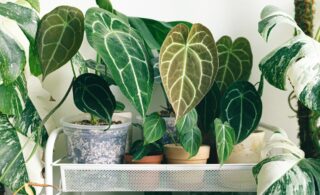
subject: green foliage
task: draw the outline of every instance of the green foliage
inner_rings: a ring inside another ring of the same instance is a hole
[[[106,121],[111,125],[112,117],[113,113],[116,108],[116,103],[115,98],[112,93],[107,82],[102,78],[94,74],[88,73],[79,76],[74,82],[73,86],[74,102],[78,109],[84,112],[89,113]]]
[[[96,0],[96,4],[101,8],[106,10],[110,12],[113,12],[113,7],[110,1],[111,0]]]
[[[40,5],[39,0],[25,0],[38,12],[40,12]]]
[[[153,155],[161,154],[162,152],[162,146],[157,143],[153,143],[145,145],[143,140],[136,140],[132,145],[130,150],[130,154],[133,156],[133,160],[139,160],[143,158],[144,156]]]
[[[164,120],[159,114],[155,112],[147,116],[143,124],[144,142],[145,145],[152,143],[161,139],[164,134],[166,130],[166,124]]]
[[[144,118],[146,115],[151,98],[153,86],[153,70],[150,64],[144,41],[137,32],[119,17],[105,10],[98,8],[91,8],[86,12],[85,27],[88,41],[101,57],[112,74],[113,78],[115,82],[122,92]]]
[[[218,69],[218,62],[217,51],[214,39],[210,31],[204,26],[200,24],[194,24],[190,30],[185,24],[179,24],[172,29],[167,36],[161,48],[160,55],[160,73],[165,91],[169,101],[171,104],[175,112],[177,121],[181,118],[198,104],[211,88]]]
[[[62,66],[66,63],[76,54],[80,47],[82,43],[84,32],[84,17],[82,13],[79,9],[73,7],[65,6],[59,6],[47,14],[42,18],[39,26],[36,40],[37,44],[37,48],[41,64],[43,79],[49,74],[56,70]]]
[[[254,86],[250,83],[246,81],[239,81],[232,84],[227,90],[223,96],[221,102],[221,116],[223,121],[227,121],[235,131],[236,137],[236,143],[239,143],[249,136],[256,128],[259,123],[262,113],[262,102],[259,95]]]

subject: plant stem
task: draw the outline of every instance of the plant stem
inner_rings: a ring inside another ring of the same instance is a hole
[[[178,145],[177,142],[174,137],[172,132],[167,132],[172,142],[176,145]]]
[[[71,65],[74,78],[75,79],[77,77],[76,74],[73,62],[71,59],[70,62]]]

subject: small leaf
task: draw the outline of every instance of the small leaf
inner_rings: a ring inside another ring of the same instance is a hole
[[[235,144],[235,134],[234,130],[230,125],[228,122],[222,123],[221,119],[217,118],[214,122],[215,128],[215,136],[216,140],[217,152],[220,164],[223,165],[224,163],[229,157],[232,152],[234,144]]]
[[[41,64],[43,79],[45,79],[47,75],[54,71],[58,69],[66,63],[76,54],[80,47],[82,43],[84,32],[84,17],[82,13],[79,9],[73,7],[65,6],[59,6],[47,14],[42,18],[39,26],[36,40],[37,44],[38,52]]]
[[[74,102],[78,109],[84,112],[86,112],[91,114],[110,123],[111,125],[112,116],[114,111],[116,107],[116,103],[115,98],[112,93],[107,82],[105,80],[94,74],[87,73],[82,75],[81,75],[74,81],[73,90],[74,98]]]
[[[110,1],[111,0],[96,0],[96,4],[101,8],[106,10],[110,12],[113,12],[113,7]]]
[[[180,143],[185,150],[190,154],[189,159],[197,154],[202,142],[202,139],[201,132],[197,125],[197,113],[195,109],[193,109],[177,121],[176,126],[179,136]]]
[[[160,139],[161,139],[164,134],[166,130],[166,124],[163,118],[157,113],[152,113],[146,117],[143,125],[144,139],[144,145],[149,144],[159,140]]]
[[[87,68],[86,62],[82,55],[78,52],[71,58],[71,60],[72,64],[77,67],[79,68],[79,74],[82,74],[90,72],[88,70],[88,66]]]
[[[160,55],[160,73],[165,91],[170,102],[175,112],[177,121],[178,120],[195,107],[202,99],[212,87],[218,68],[218,62],[217,51],[214,39],[210,31],[204,26],[200,24],[194,24],[190,30],[186,25],[179,24],[170,31],[165,40],[161,48]]]
[[[40,12],[40,5],[39,0],[27,0],[25,1],[29,2],[30,5],[38,12]]]
[[[125,106],[122,102],[116,101],[116,109],[114,110],[119,111],[123,111],[125,108]]]
[[[229,36],[224,36],[217,41],[217,45],[219,60],[219,67],[216,79],[216,81],[221,91],[222,95],[225,91],[233,82],[241,80],[248,80],[251,73],[252,65],[252,53],[250,44],[247,39],[242,37],[238,38],[233,42]]]
[[[238,81],[231,85],[227,90],[222,98],[221,103],[221,116],[223,121],[227,121],[231,126],[234,130],[236,134],[236,143],[239,143],[249,136],[256,128],[259,123],[262,113],[262,102],[259,95],[254,86],[250,83],[246,81]]]

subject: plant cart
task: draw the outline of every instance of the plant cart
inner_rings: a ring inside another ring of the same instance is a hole
[[[59,193],[64,192],[105,192],[128,191],[193,191],[224,192],[256,192],[256,184],[252,172],[253,164],[226,164],[221,167],[219,164],[193,165],[145,165],[119,164],[72,164],[63,158],[53,162],[53,154],[55,143],[62,131],[61,127],[52,132],[47,143],[45,158],[46,163],[45,166],[46,171],[45,176],[46,180],[46,184],[53,184],[53,167],[59,167],[61,179]],[[53,195],[53,188],[46,188],[46,195]]]

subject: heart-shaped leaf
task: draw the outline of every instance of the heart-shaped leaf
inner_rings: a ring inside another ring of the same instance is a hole
[[[85,23],[87,38],[90,44],[97,52],[101,57],[111,72],[115,82],[122,92],[128,99],[142,116],[145,117],[151,99],[153,84],[153,70],[150,64],[144,42],[143,40],[133,28],[119,17],[105,10],[98,8],[90,8],[86,14]]]
[[[219,60],[219,67],[217,75],[215,80],[220,88],[222,95],[226,89],[234,82],[240,80],[248,80],[251,73],[252,65],[252,53],[250,44],[247,39],[242,37],[238,38],[233,42],[229,36],[223,36],[217,41],[217,45]]]
[[[201,131],[204,132],[209,132],[211,131],[213,126],[214,120],[216,118],[220,115],[220,102],[221,96],[220,91],[218,86],[215,82],[212,87],[205,97],[202,100],[196,107],[196,108],[198,115],[198,125]]]
[[[223,121],[227,121],[231,126],[234,130],[236,135],[236,143],[239,143],[249,136],[251,132],[253,132],[259,123],[262,113],[262,102],[259,94],[256,90],[254,86],[250,83],[246,81],[239,81],[232,84],[227,90],[223,96],[221,102],[221,116]]]
[[[198,121],[197,113],[195,109],[193,109],[177,121],[176,126],[179,136],[180,143],[185,150],[190,154],[190,158],[196,155],[197,154],[202,142],[202,139],[201,132],[197,125],[197,119]]]
[[[82,13],[79,9],[73,7],[67,6],[59,6],[47,14],[42,18],[39,26],[37,35],[36,39],[38,52],[41,64],[43,79],[49,74],[62,66],[66,63],[76,54],[80,47],[82,43],[84,32],[84,17]]]
[[[218,156],[220,164],[223,165],[223,163],[227,160],[231,153],[233,149],[233,147],[235,143],[235,134],[234,130],[230,125],[228,122],[222,123],[221,119],[218,118],[214,120],[215,132],[216,143],[217,151]]]
[[[179,24],[170,31],[165,40],[161,48],[160,55],[160,73],[165,91],[170,102],[175,112],[177,120],[194,108],[202,99],[212,87],[218,68],[218,62],[217,51],[214,39],[210,31],[204,26],[200,24],[194,24],[190,30],[185,24]]]
[[[102,119],[110,123],[111,122],[113,113],[116,107],[116,103],[115,98],[112,93],[107,82],[102,78],[94,74],[88,73],[81,75],[74,81],[73,88],[73,92],[74,102],[78,109],[84,112],[89,113]]]
[[[25,54],[22,48],[18,45],[14,39],[13,39],[3,31],[1,29],[1,25],[0,27],[0,80],[0,85],[8,85],[16,81],[21,74],[26,63],[26,59]]]
[[[160,139],[161,139],[164,134],[166,130],[166,124],[163,118],[157,113],[152,113],[146,117],[143,125],[144,139],[144,145],[149,144],[159,140]]]

